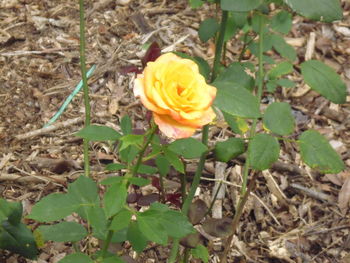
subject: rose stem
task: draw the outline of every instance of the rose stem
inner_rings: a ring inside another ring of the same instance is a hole
[[[245,191],[244,195],[242,195],[237,206],[234,218],[232,222],[232,228],[233,232],[232,233],[229,237],[226,243],[226,245],[223,254],[221,255],[220,262],[222,263],[226,263],[227,261],[227,255],[232,243],[233,237],[235,233],[244,207],[253,188],[254,188],[257,175],[257,173],[255,173],[250,181],[249,185],[248,186],[247,191]]]
[[[264,30],[264,25],[260,18],[259,29],[259,41],[258,58],[259,64],[258,77],[257,96],[259,103],[261,100],[263,89],[264,74],[263,61],[263,49],[264,33],[263,28]],[[245,163],[243,175],[243,181],[241,191],[241,195],[245,194],[247,183],[248,175],[250,164],[250,160],[249,155],[248,155]],[[255,136],[256,132],[257,119],[254,119],[251,127],[249,133],[249,137],[252,138]]]
[[[141,149],[138,156],[136,163],[131,172],[126,174],[125,177],[133,177],[136,175],[139,168],[142,162],[142,159],[145,152],[148,146],[152,140],[158,126],[154,123],[152,121],[151,125],[151,129],[149,130],[149,134],[147,139]],[[101,252],[101,257],[104,258],[107,252],[110,243],[114,232],[113,230],[109,230],[105,241]],[[110,218],[108,224],[110,224],[115,216],[112,216],[111,220]]]
[[[224,42],[224,38],[226,27],[228,15],[228,11],[223,11],[221,20],[220,25],[220,29],[215,49],[215,56],[214,61],[211,78],[211,82],[216,78],[218,71],[221,59]],[[199,184],[202,171],[204,167],[207,151],[201,155],[196,171],[189,193],[183,204],[182,209],[182,214],[187,215],[189,207],[192,202],[195,192]],[[168,262],[170,263],[174,263],[177,257],[179,245],[179,239],[174,239],[173,244]],[[205,125],[202,130],[202,143],[207,146],[208,143],[208,138],[209,126]]]
[[[248,188],[246,189],[247,182],[250,163],[250,159],[248,154],[248,156],[245,163],[244,170],[242,187],[241,192],[241,197],[236,209],[236,212],[232,224],[232,235],[228,239],[223,253],[221,257],[220,262],[225,263],[227,262],[227,255],[232,243],[233,236],[235,233],[241,216],[243,211],[244,206],[247,200],[250,193],[255,185],[255,182],[257,177],[257,173],[255,173],[250,181]],[[263,90],[263,80],[264,76],[263,59],[263,42],[264,38],[263,33],[264,25],[260,19],[259,30],[259,44],[258,57],[259,65],[258,78],[258,82],[257,97],[260,102]],[[249,133],[249,137],[253,138],[256,132],[257,119],[254,119]]]
[[[90,110],[91,112],[89,97],[89,92],[87,83],[86,68],[85,45],[86,41],[85,40],[85,29],[84,6],[84,0],[79,0],[80,27],[80,62],[82,78],[84,96],[85,114],[85,127],[90,125],[91,118],[90,117]],[[89,158],[89,142],[88,138],[83,140],[84,163],[84,172],[85,176],[89,177],[90,173]]]
[[[156,131],[158,126],[153,122],[151,124],[151,128],[149,132],[150,133],[148,138],[147,139],[145,143],[141,149],[139,153],[139,155],[133,170],[132,171],[132,176],[130,177],[134,177],[136,174],[142,161],[143,156],[148,146],[152,140],[154,135]]]
[[[215,56],[214,60],[212,73],[211,78],[211,82],[213,82],[217,76],[221,59],[224,43],[224,37],[227,23],[228,15],[228,11],[223,11],[220,25],[220,29],[216,44],[215,51]]]
[[[206,150],[201,156],[196,170],[190,190],[184,202],[181,210],[183,214],[187,216],[188,211],[200,181],[200,179],[205,162],[206,158],[207,152]],[[174,263],[177,257],[179,245],[179,239],[174,239],[168,263]],[[202,130],[202,144],[207,145],[208,140],[208,136],[209,126],[205,125]]]

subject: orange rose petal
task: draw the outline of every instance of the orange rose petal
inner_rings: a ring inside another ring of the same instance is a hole
[[[135,79],[134,88],[134,94],[136,97],[140,97],[140,99],[142,103],[148,110],[159,113],[160,114],[165,114],[168,112],[166,111],[165,111],[155,105],[149,100],[144,92],[143,85],[142,83],[143,79],[142,75],[139,75],[137,79]]]
[[[177,122],[173,119],[166,115],[159,115],[155,113],[153,114],[155,123],[157,124],[161,132],[165,134],[168,137],[176,139],[185,138],[187,138],[193,135],[196,129],[197,128],[190,127],[186,125],[183,125]]]
[[[204,112],[203,112],[201,117],[196,119],[179,119],[178,122],[184,125],[187,125],[193,127],[199,128],[207,124],[208,124],[215,119],[216,115],[212,108],[210,107]]]
[[[134,92],[135,96],[140,97],[141,101],[145,107],[153,112],[154,119],[159,128],[165,135],[176,139],[189,137],[193,135],[195,130],[211,122],[216,116],[211,106],[216,94],[216,88],[207,84],[203,76],[199,74],[199,69],[196,63],[191,60],[181,58],[171,52],[160,56],[156,61],[148,63],[142,74],[138,75],[135,81]]]

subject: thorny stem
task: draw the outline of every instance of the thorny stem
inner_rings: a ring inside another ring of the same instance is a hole
[[[211,78],[211,82],[213,82],[217,76],[219,69],[220,62],[221,60],[224,43],[224,39],[227,22],[228,16],[228,11],[223,11],[220,25],[220,29],[218,37],[216,44],[215,51],[215,55],[212,73]]]
[[[204,167],[206,156],[208,152],[206,151],[201,155],[193,180],[190,190],[184,203],[183,202],[182,211],[183,215],[187,215],[190,205],[191,204],[197,188],[199,184],[201,175],[202,175],[202,171]],[[208,135],[209,127],[210,126],[206,125],[203,127],[202,136],[202,143],[207,146],[208,140]]]
[[[257,173],[255,173],[250,181],[250,182],[247,189],[240,199],[232,222],[232,233],[227,240],[225,248],[220,260],[221,263],[226,263],[227,261],[227,255],[232,243],[233,237],[235,233],[241,216],[243,211],[243,209],[248,199],[248,197],[252,191],[255,186],[257,175]]]
[[[260,19],[259,30],[259,42],[258,59],[259,63],[258,78],[257,96],[259,103],[261,100],[263,89],[264,76],[263,59],[263,52],[264,30],[264,25]],[[246,190],[247,183],[249,170],[250,166],[250,161],[249,155],[248,155],[245,163],[243,175],[243,181],[241,191],[241,195],[244,195]],[[251,128],[250,127],[249,137],[252,138],[255,136],[256,132],[257,119],[254,119]]]
[[[104,258],[105,258],[109,245],[113,236],[114,231],[110,230],[109,229],[107,236],[107,237],[104,243],[101,253],[101,257]]]
[[[184,215],[187,215],[190,205],[191,204],[197,188],[199,184],[201,175],[202,175],[202,171],[204,167],[205,162],[207,153],[207,151],[201,155],[191,187],[189,192],[184,202],[181,210]],[[177,257],[179,245],[179,239],[174,239],[173,244],[168,262],[170,263],[174,263]],[[208,125],[205,125],[202,130],[202,143],[206,146],[208,142],[208,138],[209,126]]]
[[[90,118],[90,114],[91,108],[90,110],[89,92],[87,82],[87,78],[86,74],[87,72],[86,68],[85,45],[86,42],[85,37],[85,29],[84,6],[84,0],[79,0],[80,25],[80,62],[83,86],[84,95],[85,115],[85,127],[90,125],[91,117]],[[85,176],[89,177],[90,173],[89,156],[89,142],[88,138],[83,140],[84,163],[84,172]]]
[[[135,165],[134,166],[132,172],[132,176],[133,178],[136,174],[142,162],[143,156],[148,146],[152,140],[156,130],[158,126],[156,124],[152,123],[151,125],[151,129],[149,133],[150,133],[146,141],[142,147],[139,153],[139,155]]]

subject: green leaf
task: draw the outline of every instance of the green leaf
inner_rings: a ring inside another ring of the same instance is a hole
[[[268,30],[267,26],[266,25],[268,24],[269,20],[267,16],[260,12],[256,12],[252,17],[251,21],[251,25],[254,32],[259,33],[260,29],[260,25],[262,25],[264,36],[266,38]]]
[[[243,0],[245,1],[239,0],[221,0],[221,9],[223,10],[232,11],[243,12],[252,10],[258,7],[262,2],[261,0]]]
[[[272,49],[273,39],[271,34],[264,34],[263,43],[263,52],[266,52]],[[259,41],[253,41],[248,45],[248,49],[250,50],[253,55],[258,56],[259,54]],[[270,62],[274,61],[273,60],[271,57],[267,56],[264,55],[263,60],[265,62],[271,64],[275,64]]]
[[[114,231],[116,232],[123,229],[128,227],[131,219],[132,214],[129,210],[125,209],[122,209],[118,214],[114,216],[110,226],[109,229]]]
[[[243,140],[239,138],[230,138],[225,141],[221,142],[217,142],[214,149],[215,159],[221,162],[227,162],[241,154],[245,151],[245,144]]]
[[[163,204],[157,203],[152,203],[150,209],[145,212],[138,214],[137,219],[142,233],[151,241],[156,242],[160,244],[165,244],[168,240],[167,235],[175,238],[181,238],[185,236],[194,232],[194,228],[189,222],[186,216],[185,216],[179,211],[172,210],[167,206]]]
[[[112,164],[108,164],[106,167],[106,170],[111,171],[118,171],[126,168],[126,165],[118,163],[110,163]]]
[[[271,80],[267,82],[266,85],[266,90],[271,93],[274,93],[277,87],[278,87],[277,82],[276,80]]]
[[[183,139],[180,139],[173,142],[168,146],[168,149],[173,152],[184,157],[189,159],[196,158],[200,157],[204,152],[208,150],[208,149],[204,144],[197,140],[193,138],[187,138]]]
[[[75,242],[79,241],[85,237],[86,237],[87,233],[86,229],[80,224],[79,224],[75,222],[60,222],[60,223],[52,225],[40,225],[36,231],[39,231],[43,237],[45,241],[49,241],[49,240],[57,242]]]
[[[140,147],[142,144],[144,139],[144,135],[138,135],[131,134],[120,137],[120,141],[122,142],[121,146],[119,150],[120,152],[127,148],[128,146],[132,145]]]
[[[24,257],[31,259],[35,259],[38,253],[35,241],[32,233],[27,227],[27,226],[19,222],[13,225],[9,220],[3,220],[0,225],[0,249],[5,249],[18,254]]]
[[[127,193],[127,191],[125,183],[115,183],[110,186],[106,192],[104,198],[104,207],[107,218],[109,218],[119,212],[123,207],[126,201]]]
[[[278,79],[276,82],[278,85],[286,88],[292,88],[296,86],[296,83],[288,79],[285,79],[281,78],[283,79]]]
[[[208,263],[209,261],[209,254],[208,250],[205,246],[201,245],[198,245],[196,248],[192,249],[191,248],[191,253],[194,258],[196,258],[201,259],[204,263]]]
[[[94,204],[99,200],[98,193],[98,188],[96,182],[90,178],[83,175],[82,175],[75,181],[68,186],[68,194],[69,194],[73,197],[82,205],[87,205]]]
[[[252,90],[254,87],[255,83],[254,79],[245,72],[245,68],[239,63],[238,62],[234,62],[222,73],[215,79],[215,83],[218,82],[226,82],[235,83],[237,86],[240,85],[248,90]]]
[[[199,37],[202,42],[207,42],[210,38],[214,37],[217,32],[219,28],[219,25],[215,18],[208,18],[201,22],[201,23],[199,27],[199,32],[198,30]]]
[[[301,63],[301,71],[305,81],[312,89],[318,92],[323,96],[335,103],[341,104],[346,102],[346,98],[347,92],[345,83],[341,79],[339,75],[331,68],[320,61],[312,60]]]
[[[160,155],[156,158],[156,164],[160,174],[163,176],[165,176],[169,173],[170,169],[170,164],[169,162],[164,156]]]
[[[117,183],[120,183],[125,180],[124,176],[113,176],[109,177],[101,181],[100,184],[105,185],[109,185]]]
[[[217,94],[214,102],[215,106],[229,114],[240,117],[245,118],[256,118],[260,117],[259,100],[247,90],[230,82],[214,82],[213,84],[217,89]]]
[[[272,137],[271,135],[265,134],[258,134],[253,137],[254,138],[250,141],[248,149],[248,158],[250,158],[250,163],[252,168],[256,170],[264,170],[269,168],[274,162],[278,160],[280,148],[279,144],[276,138]]]
[[[23,208],[21,203],[19,202],[11,202],[7,201],[4,199],[0,198],[0,222],[7,220],[12,224],[15,225],[20,223],[22,215]]]
[[[132,178],[128,178],[128,180],[131,184],[136,185],[140,187],[150,184],[151,181],[148,179],[140,177],[130,177]]]
[[[290,62],[286,61],[285,61],[278,64],[273,68],[267,72],[268,77],[271,79],[275,79],[283,75],[289,74],[289,73],[293,72],[293,66]]]
[[[86,254],[80,253],[74,253],[76,254],[72,254],[68,255],[58,262],[59,263],[93,263],[93,262]]]
[[[4,199],[0,198],[0,249],[6,249],[12,252],[31,259],[35,259],[38,252],[37,249],[33,234],[27,227],[27,226],[21,223],[22,215],[23,208],[21,203],[17,202],[9,202]]]
[[[79,205],[75,200],[76,199],[68,194],[55,193],[47,196],[42,199],[37,203],[33,207],[31,213],[26,217],[36,220],[40,222],[49,222],[58,220],[62,219],[67,216],[74,212],[78,209]]]
[[[162,204],[158,203],[152,203],[150,211],[155,210],[159,211],[159,216],[157,216],[158,219],[160,223],[165,230],[168,235],[175,238],[181,238],[185,236],[194,232],[194,228],[193,228],[192,224],[190,224],[186,216],[184,216],[181,212],[169,209],[168,207]],[[157,206],[158,206],[161,205],[165,207],[165,209],[163,210],[158,210]]]
[[[274,133],[281,135],[287,135],[293,133],[294,129],[295,122],[290,105],[288,103],[282,102],[274,102],[268,106],[266,110],[263,118],[263,122],[266,127]]]
[[[122,135],[112,128],[105,126],[92,125],[85,127],[75,134],[75,136],[76,136],[93,141],[114,141],[118,140],[121,136]]]
[[[90,207],[87,211],[87,220],[92,228],[93,228],[93,235],[97,237],[100,236],[105,236],[107,233],[107,226],[108,222],[106,217],[105,212],[100,206],[92,206],[94,207]]]
[[[288,34],[291,29],[292,25],[292,15],[288,12],[283,10],[279,12],[272,18],[270,26],[274,31],[279,32],[284,34]]]
[[[159,219],[159,213],[156,211],[147,210],[146,212],[140,213],[137,216],[137,220],[140,232],[149,240],[157,243],[162,245],[166,245],[168,241],[168,237],[166,232],[164,228],[160,223]]]
[[[201,0],[189,0],[189,1],[191,8],[198,8],[202,6],[204,2]]]
[[[100,202],[98,194],[98,189],[96,183],[91,178],[81,175],[75,182],[71,183],[68,187],[68,193],[70,197],[75,200],[72,202],[79,204],[78,210],[75,211],[83,218],[86,219],[88,218],[89,209],[100,205]]]
[[[339,156],[326,139],[318,132],[314,130],[309,130],[302,133],[300,137],[298,142],[302,159],[307,165],[314,169],[316,169],[323,173],[338,173],[345,169],[345,165]]]
[[[169,162],[178,172],[183,173],[184,173],[184,165],[180,158],[173,152],[166,148],[164,150],[164,155],[165,157]]]
[[[140,165],[137,172],[141,174],[148,174],[152,175],[158,172],[157,168],[155,167],[154,167],[147,165]]]
[[[130,146],[125,149],[124,149],[121,151],[119,151],[119,154],[121,161],[126,162],[130,165],[135,158],[139,152],[139,148],[133,145],[130,145]]]
[[[235,27],[242,28],[247,24],[247,19],[249,12],[230,12],[230,16],[234,21],[234,23]]]
[[[288,5],[296,12],[304,16],[313,20],[317,20],[327,22],[331,22],[335,20],[341,20],[343,16],[341,5],[339,0],[302,0],[304,1],[298,0],[283,0]]]
[[[121,123],[120,124],[123,135],[127,135],[132,133],[132,123],[130,117],[127,115],[126,115],[121,119]]]
[[[113,234],[111,242],[114,243],[120,243],[125,241],[128,240],[127,234],[128,230],[128,228],[126,228],[121,230],[117,232],[116,232]]]
[[[142,252],[147,245],[147,239],[142,233],[139,225],[137,221],[131,221],[128,228],[127,237],[129,241],[130,241],[134,250],[138,253]]]
[[[246,121],[244,119],[233,116],[223,111],[222,111],[225,121],[226,121],[234,133],[241,134],[242,134],[248,131],[248,125]]]
[[[293,47],[286,43],[286,42],[283,37],[279,36],[280,35],[273,34],[271,37],[273,47],[281,56],[293,62],[296,58],[296,52]]]
[[[233,12],[229,12],[228,18],[227,20],[225,32],[224,37],[224,42],[225,42],[231,39],[237,31],[238,28],[235,21],[234,14]]]

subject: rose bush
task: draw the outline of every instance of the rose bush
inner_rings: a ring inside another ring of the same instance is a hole
[[[134,88],[134,92],[135,96],[140,97],[141,101],[146,108],[153,112],[154,121],[159,127],[160,131],[169,137],[177,139],[189,137],[193,135],[195,130],[212,121],[216,116],[211,106],[216,94],[216,88],[207,84],[204,78],[199,72],[197,64],[191,60],[182,58],[172,53],[166,53],[159,57],[156,61],[147,63],[143,73],[138,75],[135,81]]]

